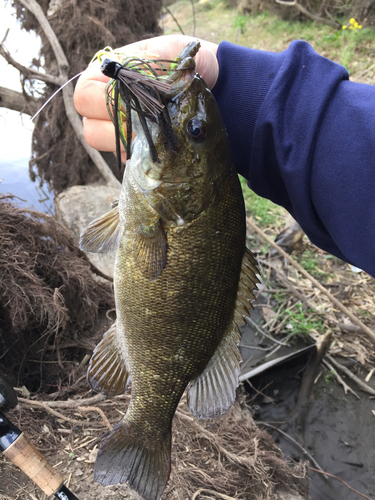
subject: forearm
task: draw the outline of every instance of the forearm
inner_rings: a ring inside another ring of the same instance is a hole
[[[219,105],[232,145],[238,171],[248,179],[249,185],[256,193],[285,207],[298,221],[313,242],[322,248],[362,268],[375,275],[373,224],[375,216],[375,199],[371,194],[375,188],[374,148],[375,112],[375,87],[368,85],[361,85],[348,81],[348,74],[344,68],[316,54],[310,46],[303,42],[294,42],[285,52],[276,54],[236,47],[225,42],[219,46],[218,57],[220,68],[218,81],[213,91]]]

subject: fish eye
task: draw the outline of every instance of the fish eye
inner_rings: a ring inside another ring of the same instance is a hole
[[[186,127],[188,133],[190,137],[194,142],[199,143],[203,141],[205,139],[206,135],[206,128],[204,122],[200,119],[196,117],[189,120]]]

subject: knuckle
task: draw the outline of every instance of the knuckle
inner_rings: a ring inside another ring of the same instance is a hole
[[[91,147],[95,148],[97,140],[97,135],[95,129],[93,125],[93,120],[85,117],[83,119],[83,128],[84,136],[86,141]]]

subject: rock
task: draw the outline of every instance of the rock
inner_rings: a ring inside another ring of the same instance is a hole
[[[111,209],[111,203],[115,200],[119,198],[120,190],[110,186],[99,184],[79,186],[73,186],[57,196],[55,199],[55,213],[58,220],[68,228],[76,244],[78,245],[81,232],[91,221],[107,212]],[[87,253],[91,263],[103,273],[113,278],[115,252],[111,252],[107,254],[101,254]]]

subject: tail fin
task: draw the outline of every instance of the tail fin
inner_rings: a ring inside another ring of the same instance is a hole
[[[108,438],[103,443],[99,451],[94,470],[94,480],[104,485],[128,482],[129,486],[139,493],[146,500],[159,500],[164,490],[169,478],[171,466],[171,429],[162,441],[146,437],[144,432],[131,422],[124,420],[117,424]]]

